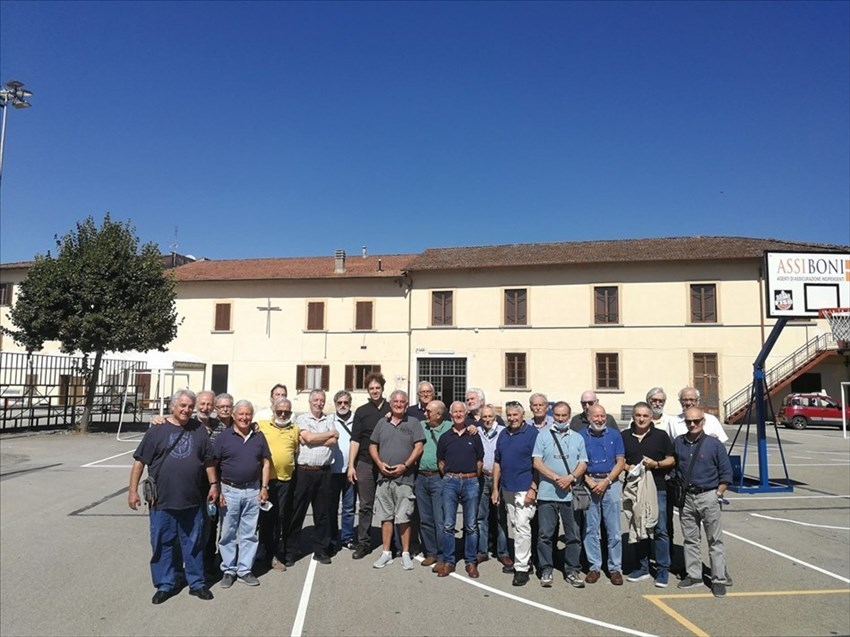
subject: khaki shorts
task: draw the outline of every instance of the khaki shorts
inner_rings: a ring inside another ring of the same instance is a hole
[[[374,517],[381,522],[390,521],[401,524],[409,522],[414,510],[414,493],[412,485],[400,484],[392,480],[382,480],[377,483],[374,508]]]

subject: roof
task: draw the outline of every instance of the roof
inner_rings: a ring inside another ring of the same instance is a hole
[[[28,269],[35,261],[25,261],[23,262],[18,262],[4,263],[0,264],[0,269],[4,270],[21,269]]]
[[[400,276],[406,269],[409,263],[417,255],[372,255],[365,257],[354,255],[345,258],[345,271],[340,273],[334,271],[335,257],[279,258],[199,261],[178,267],[173,271],[177,282],[197,281],[273,280],[284,279],[388,278]]]
[[[588,264],[616,262],[658,262],[687,260],[744,259],[762,258],[764,251],[827,252],[850,252],[850,246],[785,241],[759,238],[695,236],[679,237],[500,245],[426,249],[407,266],[410,272],[433,270],[528,266]]]

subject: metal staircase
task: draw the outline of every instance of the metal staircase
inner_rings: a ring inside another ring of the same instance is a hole
[[[765,383],[771,396],[787,386],[795,379],[815,366],[834,352],[836,348],[836,343],[831,333],[817,335],[778,363],[765,372]],[[753,391],[751,382],[723,403],[726,424],[736,424],[744,416]]]

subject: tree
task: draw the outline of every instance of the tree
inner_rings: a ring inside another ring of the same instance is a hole
[[[84,433],[88,429],[104,351],[115,351],[163,349],[177,334],[174,280],[164,272],[159,252],[154,244],[148,243],[139,248],[139,241],[130,222],[113,222],[108,213],[99,229],[91,216],[77,224],[75,229],[56,241],[57,257],[37,256],[20,288],[19,296],[9,315],[12,323],[18,329],[3,329],[30,353],[41,349],[45,341],[58,340],[64,353],[83,352],[86,358],[94,353],[94,362],[89,371],[84,410],[77,427]]]

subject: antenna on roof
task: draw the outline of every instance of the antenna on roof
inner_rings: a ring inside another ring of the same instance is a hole
[[[177,249],[179,245],[178,240],[178,226],[175,225],[174,230],[174,238],[173,242],[169,246],[170,250],[172,259],[172,267],[176,267],[176,259]]]
[[[361,252],[362,258],[366,258],[367,256],[367,246],[365,245],[363,245],[361,249]]]

